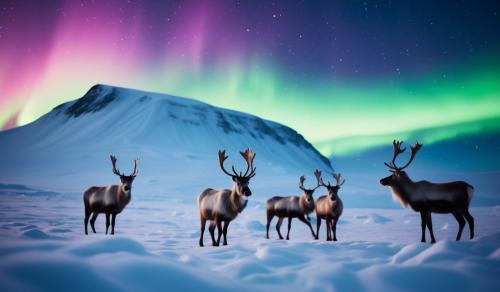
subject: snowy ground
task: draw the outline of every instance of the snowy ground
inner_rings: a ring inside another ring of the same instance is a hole
[[[339,243],[326,242],[324,224],[318,241],[313,241],[306,226],[296,220],[292,224],[291,241],[279,241],[273,226],[270,240],[264,240],[264,212],[262,200],[252,198],[247,208],[229,227],[228,247],[211,248],[208,231],[205,238],[206,247],[198,248],[199,222],[194,197],[185,200],[157,197],[135,197],[125,211],[118,216],[115,236],[104,236],[104,217],[100,216],[96,223],[97,234],[83,235],[83,210],[80,196],[43,195],[35,196],[10,195],[2,194],[0,198],[0,285],[3,291],[58,290],[66,291],[141,290],[224,290],[279,290],[374,291],[411,290],[492,291],[498,289],[500,282],[500,206],[471,209],[477,225],[477,239],[470,241],[466,229],[462,242],[453,242],[458,227],[452,216],[434,216],[434,226],[438,244],[419,243],[420,233],[419,216],[409,210],[391,209],[346,209],[338,228]],[[282,232],[287,231],[284,223]]]

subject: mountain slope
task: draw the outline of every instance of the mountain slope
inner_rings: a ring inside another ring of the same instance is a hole
[[[293,181],[287,181],[291,191],[296,188],[298,175],[304,174],[310,176],[315,168],[332,171],[329,161],[298,133],[288,127],[247,114],[215,107],[190,99],[103,85],[95,85],[81,98],[61,105],[31,124],[0,133],[0,162],[5,170],[0,175],[0,181],[33,185],[60,191],[80,192],[90,184],[109,184],[118,181],[111,173],[109,154],[114,153],[118,158],[118,167],[125,172],[131,172],[133,158],[139,157],[141,161],[137,183],[142,191],[157,194],[180,194],[193,187],[200,190],[205,186],[227,186],[231,182],[218,170],[217,149],[225,148],[229,156],[227,165],[235,164],[236,168],[244,170],[245,164],[238,151],[250,146],[257,154],[255,164],[257,171],[256,183],[261,178],[272,176],[278,179],[296,177]],[[273,184],[271,179],[262,180],[262,186]]]

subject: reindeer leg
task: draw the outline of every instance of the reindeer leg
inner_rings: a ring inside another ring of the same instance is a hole
[[[230,220],[226,220],[224,223],[223,232],[223,245],[227,245],[227,235],[228,227],[230,223]]]
[[[336,227],[338,219],[339,218],[334,218],[336,219],[332,219],[332,227],[333,237],[333,241],[337,241],[336,232]]]
[[[459,225],[459,229],[456,237],[456,241],[459,241],[461,237],[463,229],[465,225],[465,221],[466,222],[462,214],[463,213],[456,212],[452,212],[453,215],[457,221]]]
[[[266,239],[269,239],[269,232],[270,224],[274,216],[275,215],[271,212],[267,212],[267,216],[266,231]]]
[[[421,242],[426,242],[425,235],[426,221],[426,214],[422,211],[421,213],[420,211],[421,219]]]
[[[315,240],[318,240],[319,238],[319,232],[321,224],[321,219],[317,214],[316,218],[316,222],[317,228]]]
[[[474,219],[467,208],[466,210],[465,208],[464,212],[464,216],[467,221],[468,225],[469,223],[470,233],[470,239],[473,239],[474,237]]]
[[[114,235],[115,231],[115,224],[117,213],[112,213],[111,220],[111,235]]]
[[[286,240],[289,240],[289,235],[291,227],[292,219],[292,217],[288,217],[288,229],[287,233]]]
[[[88,225],[90,214],[91,213],[86,210],[85,213],[84,223],[85,231],[85,235],[88,235]]]
[[[204,234],[206,223],[206,219],[200,217],[201,224],[200,233],[199,246],[202,247],[204,246],[203,241]]]
[[[107,235],[108,234],[108,230],[110,225],[110,213],[105,213],[106,217],[106,230],[105,234]]]
[[[427,213],[426,220],[427,226],[430,232],[431,238],[431,243],[435,243],[436,241],[433,232],[432,220],[431,216],[431,212],[429,210]]]
[[[211,221],[209,226],[209,230],[211,237],[212,241],[212,245],[215,246],[217,246],[215,239],[215,237],[214,233],[216,225],[215,221]]]
[[[327,231],[326,235],[327,239],[325,240],[330,241],[332,240],[331,231],[331,220],[327,217],[325,221],[326,221],[326,233]]]
[[[222,224],[221,220],[217,220],[217,224],[216,225],[218,234],[217,241],[217,246],[221,245],[220,244],[220,240],[222,236]]]
[[[280,231],[280,228],[283,221],[283,217],[279,217],[278,221],[276,225],[276,229],[279,236],[280,237],[278,238],[282,240],[283,238]]]
[[[96,225],[94,225],[98,215],[97,211],[96,213],[95,211],[92,215],[91,220],[90,218],[90,223],[93,233],[96,233],[95,226]]]
[[[311,225],[310,222],[305,219],[304,215],[301,215],[297,218],[301,221],[306,224],[309,228],[312,234],[313,238],[317,237],[316,236],[316,235],[313,230]]]
[[[330,220],[331,239],[332,241],[336,241],[335,235],[334,232],[334,220],[332,217]]]

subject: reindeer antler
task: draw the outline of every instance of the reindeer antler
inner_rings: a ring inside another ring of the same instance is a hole
[[[423,145],[417,142],[412,146],[410,146],[410,149],[411,153],[409,161],[402,167],[399,168],[399,170],[402,170],[409,166],[413,160],[416,154],[420,149]]]
[[[314,173],[315,176],[317,180],[317,186],[313,189],[315,189],[319,188],[322,184],[322,180],[321,176],[322,174],[320,170],[318,169],[316,169]]]
[[[340,183],[341,178],[341,174],[339,173],[337,174],[333,174],[333,176],[336,181],[336,186],[341,186],[345,183],[345,179],[341,182]]]
[[[237,174],[233,166],[233,170],[234,174],[232,174],[225,170],[224,165],[224,161],[229,157],[225,155],[225,150],[219,150],[218,153],[220,167],[224,173],[232,177],[237,176]]]
[[[345,183],[345,179],[340,182],[341,178],[341,174],[340,173],[338,174],[332,173],[332,175],[336,182],[336,185],[334,186],[341,186]],[[331,183],[328,181],[327,180],[328,185],[327,185],[324,183],[322,177],[320,180],[321,185],[327,187],[332,187]]]
[[[218,154],[220,167],[221,168],[223,172],[232,177],[249,178],[255,176],[256,167],[253,167],[253,161],[256,155],[250,148],[247,148],[244,152],[240,152],[240,153],[243,157],[247,163],[247,168],[244,174],[241,171],[238,175],[238,173],[233,165],[232,168],[233,174],[229,173],[224,167],[224,161],[229,157],[225,155],[225,150],[219,150]]]
[[[315,176],[317,180],[317,186],[310,190],[314,190],[321,186],[323,182],[321,176],[321,171],[320,171],[317,169],[314,173]],[[299,180],[300,180],[299,188],[304,191],[307,189],[303,185],[305,181],[306,180],[304,176],[301,176]]]
[[[130,175],[134,177],[137,176],[138,172],[138,166],[140,161],[138,160],[140,159],[135,159],[134,162],[134,170],[132,174]]]
[[[405,148],[401,148],[403,141],[401,141],[393,140],[393,144],[394,152],[393,157],[391,162],[389,163],[384,162],[384,164],[388,167],[392,169],[398,169],[396,165],[395,166],[395,161],[398,155],[402,153],[407,149]]]
[[[253,160],[255,159],[256,153],[254,152],[249,148],[248,148],[243,152],[240,151],[240,153],[247,163],[247,168],[244,174],[242,176],[240,172],[240,176],[242,177],[246,177],[250,178],[256,175],[255,174],[256,167],[253,167]],[[248,174],[249,170],[251,170],[250,173],[249,172]]]
[[[305,190],[304,185],[303,187],[304,180],[305,182],[305,178],[306,177],[302,176],[299,178],[300,184],[299,182],[299,187],[301,190]]]
[[[122,175],[118,169],[117,170],[116,163],[117,159],[116,158],[114,155],[110,155],[110,157],[112,164],[113,169],[113,173],[119,176],[123,176]]]
[[[413,160],[416,154],[423,145],[417,142],[412,146],[410,146],[410,150],[411,152],[409,161],[403,166],[402,167],[398,167],[395,163],[395,161],[398,155],[402,153],[407,149],[405,148],[401,148],[403,141],[398,141],[394,140],[393,142],[394,152],[393,158],[390,164],[385,162],[384,163],[386,166],[394,170],[402,170],[409,166]]]

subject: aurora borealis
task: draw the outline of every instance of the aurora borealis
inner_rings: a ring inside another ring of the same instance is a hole
[[[339,151],[348,153],[350,140],[367,148],[378,144],[379,139],[395,133],[428,133],[422,130],[444,127],[456,135],[499,129],[500,105],[500,4],[495,1],[395,1],[268,1],[3,1],[0,5],[0,127],[9,128],[31,122],[62,102],[82,96],[94,84],[101,83],[190,97],[216,105],[247,112],[291,126],[316,145],[323,145],[328,141],[344,141]],[[335,151],[335,145],[320,149],[328,155]],[[451,137],[435,134],[427,142]]]

